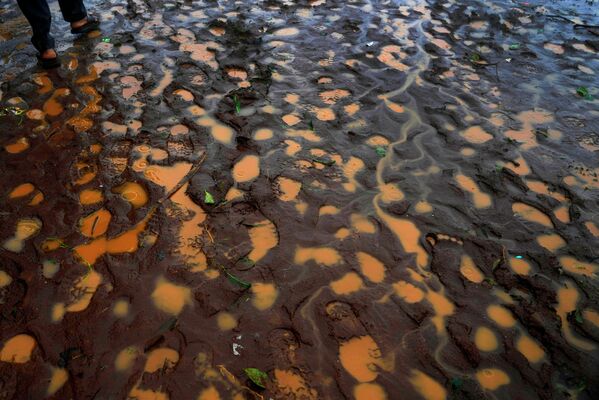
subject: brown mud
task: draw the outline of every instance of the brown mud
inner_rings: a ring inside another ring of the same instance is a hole
[[[26,25],[12,1],[0,0],[0,399],[426,399],[599,399],[599,22],[597,1],[333,1],[89,1],[103,21],[102,30],[77,39],[57,34],[63,67],[49,72],[35,68]],[[257,368],[269,375],[262,389],[249,380],[243,369]],[[66,29],[54,4],[56,30]],[[589,89],[587,99],[576,93],[582,87]]]

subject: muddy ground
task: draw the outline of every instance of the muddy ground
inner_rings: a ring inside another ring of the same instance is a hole
[[[251,1],[89,1],[89,8],[103,20],[101,30],[80,38],[71,38],[54,2],[54,29],[64,66],[47,72],[37,69],[26,22],[12,1],[0,0],[0,399],[529,399],[599,399],[599,56],[599,4],[595,1]]]

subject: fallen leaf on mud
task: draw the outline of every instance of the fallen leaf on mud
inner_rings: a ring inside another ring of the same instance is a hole
[[[377,147],[375,150],[378,156],[382,158],[386,156],[386,149],[382,147]]]
[[[8,107],[1,107],[0,110],[0,116],[5,116],[9,114],[15,115],[18,116],[22,115],[26,110],[19,107],[10,106]]]
[[[236,113],[239,114],[241,110],[241,104],[239,99],[237,95],[234,95],[233,98],[233,100],[235,108]]]
[[[584,320],[581,312],[580,309],[575,309],[575,310],[570,312],[568,315],[568,316],[578,324],[583,324]]]
[[[231,283],[232,283],[239,286],[245,290],[249,289],[252,285],[252,284],[241,279],[232,274],[226,270],[222,267],[221,268]]]
[[[329,167],[334,165],[335,164],[335,160],[328,160],[320,158],[312,158],[312,161],[318,163],[322,164]]]
[[[483,58],[479,53],[474,53],[470,55],[469,60],[472,64],[478,65],[481,66],[488,65],[488,62],[485,60]]]
[[[205,191],[204,202],[206,204],[215,204],[215,201],[213,197],[209,192]]]
[[[250,380],[259,387],[264,388],[265,388],[265,382],[268,378],[268,375],[264,372],[256,368],[245,368],[244,371]]]
[[[592,100],[593,98],[593,97],[589,92],[587,87],[581,86],[576,89],[576,93],[580,96],[587,100]]]

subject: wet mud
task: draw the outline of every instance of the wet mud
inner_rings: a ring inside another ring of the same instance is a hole
[[[77,39],[57,34],[63,67],[46,73],[35,67],[25,22],[11,1],[0,2],[0,399],[426,399],[594,399],[599,397],[599,284],[599,16],[596,2],[492,2],[420,0],[396,1],[90,1],[90,6],[103,19],[102,30]],[[268,376],[257,385],[245,372],[254,367]],[[56,31],[67,26],[56,20]]]

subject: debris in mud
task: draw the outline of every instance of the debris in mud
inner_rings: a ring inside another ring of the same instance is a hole
[[[593,100],[593,96],[592,96],[587,88],[583,86],[576,88],[576,93],[581,97],[582,97],[586,100],[592,101]]]
[[[266,382],[268,379],[268,375],[264,372],[259,369],[255,368],[245,368],[244,371],[245,373],[252,382],[253,383],[257,386],[263,389],[267,388],[266,387]]]

